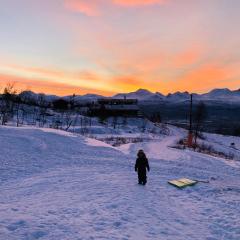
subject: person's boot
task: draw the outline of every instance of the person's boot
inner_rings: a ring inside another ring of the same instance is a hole
[[[146,178],[143,182],[142,180],[142,184],[145,185],[146,185],[147,181]]]

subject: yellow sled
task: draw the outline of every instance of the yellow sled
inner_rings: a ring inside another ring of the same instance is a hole
[[[189,179],[187,178],[183,178],[176,180],[168,181],[168,183],[178,188],[183,188],[188,186],[192,186],[196,184],[197,182],[198,184],[198,181]]]

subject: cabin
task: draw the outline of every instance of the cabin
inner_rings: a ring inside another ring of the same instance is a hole
[[[125,99],[127,98],[121,99],[105,98],[103,99],[98,99],[96,103],[91,107],[91,115],[97,116],[114,117],[112,116],[127,117],[142,117],[142,115],[138,105],[138,100],[136,99]]]

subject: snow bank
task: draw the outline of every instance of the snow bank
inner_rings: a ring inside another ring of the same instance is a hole
[[[85,141],[87,145],[95,147],[100,147],[115,148],[110,145],[104,142],[91,138],[86,138]]]

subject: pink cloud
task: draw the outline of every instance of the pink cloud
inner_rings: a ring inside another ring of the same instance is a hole
[[[112,5],[124,7],[129,7],[146,6],[166,3],[166,2],[170,0],[103,0],[65,0],[64,2],[67,9],[74,12],[79,12],[88,16],[92,17],[101,15],[102,12],[104,8],[105,8],[107,4],[111,6]]]
[[[65,7],[70,10],[74,12],[79,12],[84,14],[88,16],[99,16],[100,14],[99,5],[99,1],[91,0],[92,1],[80,0],[65,0]]]
[[[158,4],[162,4],[166,2],[166,0],[113,0],[113,3],[124,6],[128,7],[141,6],[151,5]]]

